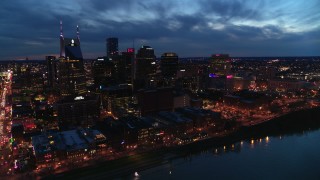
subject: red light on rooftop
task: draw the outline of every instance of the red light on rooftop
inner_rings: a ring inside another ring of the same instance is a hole
[[[227,75],[226,78],[228,79],[232,79],[233,77],[233,75]]]
[[[134,48],[127,48],[127,52],[129,53],[133,53],[134,52]]]

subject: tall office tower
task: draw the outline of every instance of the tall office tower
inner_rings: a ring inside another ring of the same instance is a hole
[[[94,83],[95,87],[99,87],[102,86],[104,79],[106,79],[107,73],[105,64],[106,58],[102,57],[99,57],[93,62],[92,67],[92,73],[94,81]]]
[[[209,74],[210,72],[209,76],[226,76],[230,74],[231,72],[231,62],[230,58],[228,54],[215,54],[211,56],[210,65]]]
[[[102,88],[102,86],[107,86],[111,84],[114,78],[112,76],[114,73],[115,68],[114,67],[114,62],[109,60],[107,57],[98,57],[93,63],[92,67],[92,71],[94,82],[96,88]]]
[[[106,43],[106,47],[107,57],[110,58],[114,57],[118,55],[118,38],[112,37],[111,38],[107,38]]]
[[[160,63],[160,67],[162,76],[166,79],[171,79],[175,77],[177,73],[178,69],[178,55],[175,53],[169,52],[171,53],[166,53],[162,54]]]
[[[232,82],[228,80],[232,78],[231,71],[231,62],[230,58],[228,54],[215,54],[211,56],[211,60],[208,62],[210,63],[208,80],[209,80],[208,88],[217,90],[228,91],[229,84]]]
[[[77,37],[73,39],[74,38],[64,38],[62,30],[62,22],[60,22],[60,49],[60,53],[59,64],[58,71],[59,69],[58,78],[60,92],[62,96],[77,95],[81,95],[86,93],[86,80],[84,70],[83,58],[82,53],[80,45],[79,29],[77,25]]]
[[[58,61],[57,61],[55,56],[46,56],[47,70],[47,79],[48,85],[51,89],[52,88],[56,87],[57,83],[57,65]]]
[[[125,83],[127,83],[132,84],[133,82],[133,66],[132,66],[134,62],[134,56],[135,56],[134,52],[134,48],[128,48],[126,52],[122,52],[121,57],[121,64],[123,67],[122,77]]]
[[[138,90],[138,89],[152,86],[155,80],[154,78],[156,73],[156,57],[154,53],[154,49],[149,46],[142,46],[138,51],[137,56],[136,54],[135,64],[134,83],[134,89]]]

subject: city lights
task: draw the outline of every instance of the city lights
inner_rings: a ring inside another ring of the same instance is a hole
[[[32,32],[28,38],[19,35],[20,42],[8,32],[2,41],[13,40],[2,48],[5,54],[11,52],[9,45],[16,44],[15,51],[17,55],[26,54],[18,58],[11,58],[0,63],[0,174],[3,179],[93,179],[97,178],[114,179],[151,179],[159,173],[159,178],[168,179],[212,178],[231,179],[287,178],[292,176],[264,176],[271,171],[262,169],[271,167],[277,169],[286,168],[280,163],[294,157],[275,149],[292,138],[304,138],[306,132],[318,133],[319,125],[318,121],[320,104],[320,58],[316,56],[297,57],[290,54],[286,57],[273,57],[267,52],[278,54],[290,52],[290,48],[298,53],[306,51],[306,44],[318,45],[316,39],[305,44],[303,33],[295,34],[298,26],[289,25],[293,30],[288,34],[285,28],[276,26],[277,20],[265,22],[236,23],[232,10],[237,10],[237,18],[241,19],[244,13],[248,19],[253,15],[260,19],[266,17],[260,15],[259,11],[251,10],[251,5],[245,8],[239,3],[210,2],[198,15],[189,12],[195,2],[188,1],[188,7],[184,9],[188,16],[173,5],[163,7],[160,3],[150,4],[143,2],[118,14],[115,10],[123,8],[124,4],[114,9],[113,3],[108,4],[108,13],[101,12],[99,18],[104,21],[96,22],[92,13],[96,4],[88,5],[93,19],[80,19],[75,23],[70,15],[64,21],[53,18],[56,22],[55,29],[50,21],[43,21],[47,16],[38,16],[37,22],[46,22],[38,33]],[[147,13],[145,18],[151,21],[146,24],[134,15],[135,9],[147,11],[155,6],[166,15],[158,22],[152,22],[157,15]],[[249,50],[255,55],[264,54],[268,57],[247,57],[248,47],[257,46]],[[18,11],[27,18],[37,12],[27,13],[28,9]],[[316,143],[304,143],[306,149],[312,150]],[[67,5],[58,4],[61,12],[70,9]],[[304,169],[295,168],[296,174],[305,174]],[[77,12],[84,7],[80,4],[71,12]],[[130,17],[130,22],[122,23],[122,17]],[[192,40],[178,38],[186,33]],[[38,60],[31,56],[32,53],[42,55]],[[79,27],[83,27],[83,36],[80,40]],[[49,17],[61,17],[57,11]],[[308,15],[310,20],[316,12],[310,11]],[[177,12],[181,13],[174,18],[167,18]],[[291,43],[285,43],[284,49],[281,42],[289,39]],[[3,10],[11,12],[13,6],[7,7]],[[177,10],[167,14],[166,8]],[[292,37],[299,35],[299,44]],[[153,166],[157,166],[161,171],[154,172]],[[49,2],[47,12],[53,13]],[[45,35],[50,30],[55,37]],[[31,39],[33,34],[40,34],[36,39]],[[195,53],[193,58],[185,55],[189,53]],[[105,34],[122,36],[104,37]],[[104,44],[97,45],[94,41],[98,40]],[[199,21],[197,16],[207,15]],[[30,51],[23,49],[20,45],[25,45]],[[86,17],[86,11],[79,13]],[[228,18],[228,25],[222,23]],[[262,163],[277,162],[272,165]],[[144,173],[151,168],[152,173]],[[241,163],[232,163],[240,159]],[[297,132],[300,136],[292,136]],[[240,53],[244,57],[237,57]],[[305,142],[299,140],[291,142]]]

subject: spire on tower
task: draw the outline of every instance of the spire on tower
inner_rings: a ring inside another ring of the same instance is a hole
[[[65,56],[64,45],[63,29],[62,24],[62,20],[60,20],[60,57],[64,57]]]
[[[60,20],[60,36],[63,37],[63,33],[62,20]]]
[[[80,44],[80,39],[79,30],[79,26],[77,24],[77,38]]]

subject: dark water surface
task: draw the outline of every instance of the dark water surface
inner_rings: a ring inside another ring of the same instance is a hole
[[[320,130],[314,131],[306,131],[301,134],[267,137],[251,140],[241,141],[234,144],[230,144],[224,147],[215,148],[172,160],[169,163],[140,172],[138,177],[130,176],[134,179],[320,179]]]

